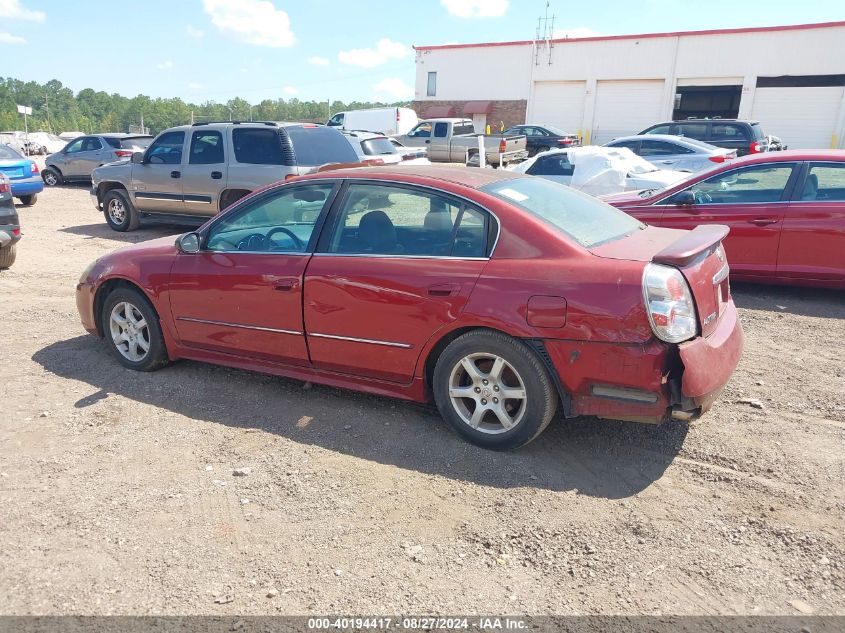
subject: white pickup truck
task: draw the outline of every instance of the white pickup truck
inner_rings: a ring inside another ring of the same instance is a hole
[[[476,162],[479,151],[478,137],[483,136],[486,164],[493,166],[502,166],[524,160],[528,157],[525,135],[484,135],[475,133],[472,121],[468,119],[450,118],[435,118],[421,121],[405,135],[394,137],[404,145],[428,148],[428,159],[433,162]]]

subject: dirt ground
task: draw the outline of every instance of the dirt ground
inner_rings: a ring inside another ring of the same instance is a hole
[[[183,231],[179,226],[146,226],[130,235],[113,233],[91,206],[86,186],[46,190],[34,208],[19,208],[25,235],[14,268],[0,275],[0,593],[2,614],[304,614],[308,613],[715,614],[845,614],[845,292],[735,286],[748,343],[740,367],[713,411],[698,422],[651,427],[586,419],[555,422],[538,441],[515,453],[486,452],[460,440],[426,407],[192,362],[181,362],[154,374],[126,371],[79,325],[73,287],[88,262],[124,244]]]

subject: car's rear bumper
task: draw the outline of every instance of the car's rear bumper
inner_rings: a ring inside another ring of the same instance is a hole
[[[43,181],[39,174],[30,178],[11,180],[11,191],[13,196],[16,197],[31,195],[42,192],[44,187]]]

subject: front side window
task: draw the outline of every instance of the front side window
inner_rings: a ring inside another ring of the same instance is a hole
[[[526,172],[531,175],[544,176],[572,176],[574,172],[574,165],[570,163],[566,154],[551,154],[553,155],[544,156],[538,159]]]
[[[429,72],[427,76],[427,96],[436,96],[437,72]]]
[[[830,164],[812,164],[806,179],[799,199],[803,201],[845,201],[845,164],[834,165]]]
[[[99,139],[94,137],[90,137],[84,139],[82,144],[81,151],[96,151],[102,149],[102,144]]]
[[[641,149],[638,155],[645,157],[658,157],[692,153],[692,150],[679,145],[675,145],[667,142],[650,140],[642,140]]]
[[[75,153],[81,151],[82,145],[84,141],[83,137],[72,142],[66,147],[65,152],[67,154]]]
[[[316,223],[326,204],[334,187],[334,184],[315,184],[277,190],[245,205],[243,209],[227,214],[214,224],[209,232],[205,248],[212,251],[285,252],[299,253],[308,252]]]
[[[158,137],[150,146],[146,154],[146,161],[153,164],[165,164],[174,165],[181,164],[184,141],[185,135],[183,131],[165,133]]]
[[[218,131],[204,130],[194,132],[191,143],[189,163],[202,165],[209,164],[220,164],[225,162],[222,134]]]
[[[692,191],[696,204],[728,204],[751,203],[768,203],[781,201],[787,184],[794,168],[794,164],[768,165],[763,164],[741,168],[718,174],[691,186],[683,191]],[[675,204],[674,200],[682,191],[665,200],[663,204]]]
[[[676,127],[676,135],[702,140],[706,140],[707,130],[707,123],[679,123]]]
[[[429,122],[424,122],[419,124],[412,130],[408,134],[410,137],[427,138],[431,136],[432,130],[432,126]]]
[[[330,253],[345,254],[428,256],[481,257],[486,255],[489,218],[486,213],[457,201],[434,194],[404,187],[364,184],[351,184],[349,188],[334,226],[327,249]]]
[[[328,125],[334,127],[338,126],[342,126],[344,122],[344,113],[340,113],[335,115],[329,120]]]
[[[618,239],[645,228],[643,224],[621,211],[591,196],[561,184],[543,178],[520,178],[501,181],[484,186],[480,190],[497,197],[509,204],[541,219],[582,246],[588,248]]]

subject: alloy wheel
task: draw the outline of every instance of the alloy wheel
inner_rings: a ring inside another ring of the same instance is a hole
[[[51,171],[47,171],[44,175],[44,180],[48,186],[54,186],[58,184],[58,179],[56,175]]]
[[[449,396],[453,407],[465,424],[480,432],[493,435],[504,433],[519,425],[525,415],[527,404],[527,393],[524,381],[512,365],[498,355],[486,353],[475,353],[462,358],[452,369],[449,381]]]
[[[143,315],[137,307],[127,302],[119,302],[112,308],[109,319],[110,334],[115,347],[123,357],[133,362],[140,362],[146,357],[150,349],[150,334],[149,327]]]
[[[126,218],[126,211],[125,206],[121,200],[117,198],[112,198],[108,204],[108,213],[113,222],[118,225],[123,224]]]

